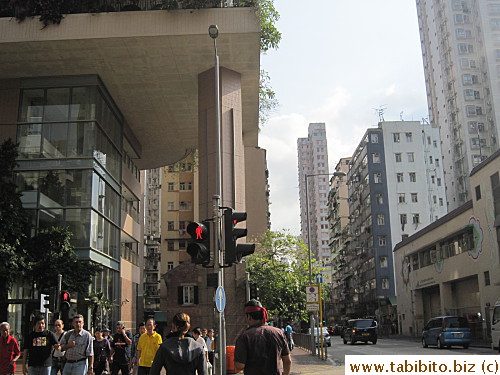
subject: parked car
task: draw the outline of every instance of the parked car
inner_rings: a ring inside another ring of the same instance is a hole
[[[492,340],[492,349],[498,349],[499,354],[500,352],[500,300],[498,300],[495,304],[492,314],[491,334]]]
[[[331,328],[330,335],[333,336],[342,336],[343,326],[337,324]]]
[[[331,337],[329,333],[328,332],[327,327],[323,327],[322,329],[324,345],[330,347],[331,345]],[[314,330],[314,334],[316,346],[319,346],[320,342],[320,332],[321,332],[319,327],[315,327]],[[309,327],[309,334],[311,334],[311,330]]]
[[[422,332],[422,345],[425,349],[430,345],[435,345],[441,349],[445,347],[451,347],[452,345],[461,346],[465,349],[469,347],[471,340],[471,332],[466,318],[457,316],[442,316],[433,318],[427,323]]]
[[[374,344],[376,344],[378,339],[377,332],[377,322],[373,319],[353,319],[348,321],[346,326],[343,332],[343,343],[346,344],[349,342],[353,344],[357,341],[362,341],[367,344],[370,340]]]

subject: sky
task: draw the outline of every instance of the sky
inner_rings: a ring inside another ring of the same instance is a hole
[[[276,93],[279,105],[266,124],[261,127],[259,145],[267,150],[270,190],[271,230],[288,230],[293,234],[300,235],[300,219],[297,159],[297,138],[307,137],[309,123],[323,121],[326,125],[329,159],[329,172],[333,172],[339,158],[351,156],[367,128],[376,127],[379,119],[376,109],[384,108],[384,121],[421,120],[428,117],[424,77],[415,0],[273,0],[281,17],[276,26],[283,35],[278,50],[271,50],[261,57],[261,68],[268,72],[271,79],[270,84]]]

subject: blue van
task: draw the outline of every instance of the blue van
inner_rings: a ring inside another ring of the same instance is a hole
[[[445,347],[449,348],[453,345],[457,346],[461,346],[466,349],[469,347],[471,340],[471,332],[466,318],[457,316],[443,316],[433,318],[427,323],[422,332],[422,345],[425,349],[430,345],[435,345],[441,349]]]

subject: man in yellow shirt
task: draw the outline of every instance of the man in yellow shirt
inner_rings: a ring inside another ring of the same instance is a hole
[[[142,334],[139,340],[137,347],[137,354],[139,366],[138,371],[138,375],[149,375],[149,371],[151,367],[157,351],[160,344],[162,344],[162,336],[155,331],[156,326],[154,318],[149,318],[146,322],[145,326],[146,328],[146,333]]]

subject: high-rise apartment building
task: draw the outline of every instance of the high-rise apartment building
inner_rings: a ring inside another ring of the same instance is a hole
[[[432,125],[411,121],[381,122],[377,128],[369,128],[352,156],[347,177],[348,189],[349,221],[347,233],[340,227],[338,247],[336,248],[335,269],[333,280],[338,281],[335,286],[338,290],[334,294],[341,306],[340,317],[378,315],[383,323],[390,323],[396,318],[394,306],[395,302],[395,287],[392,249],[400,241],[438,219],[446,213],[446,201],[441,160],[438,128]]]
[[[319,261],[328,262],[330,257],[328,221],[327,218],[328,212],[329,175],[327,142],[325,123],[309,123],[308,138],[298,138],[297,142],[298,156],[298,170],[300,205],[301,229],[301,237]]]
[[[471,199],[471,189],[469,179],[469,174],[473,168],[498,149],[498,141],[500,134],[500,68],[500,0],[416,0],[417,5],[430,118],[430,122],[439,126],[442,144],[445,182],[449,210],[454,209]]]

